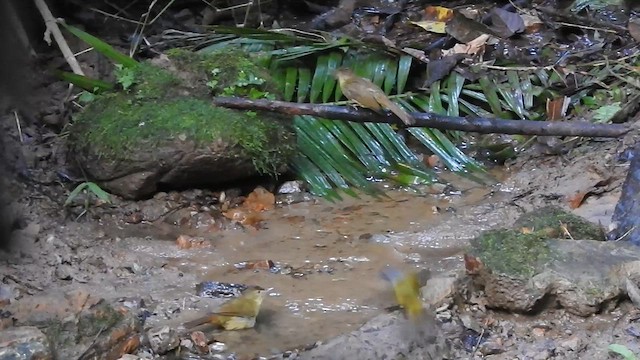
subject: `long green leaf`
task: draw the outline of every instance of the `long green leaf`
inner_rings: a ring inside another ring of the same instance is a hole
[[[62,25],[70,32],[74,35],[94,48],[98,52],[116,63],[121,64],[126,67],[134,67],[138,65],[137,61],[121,53],[110,45],[94,36],[87,33],[71,25],[61,22]]]
[[[103,81],[98,79],[94,79],[81,75],[69,72],[57,71],[56,74],[59,78],[65,81],[73,84],[81,88],[90,92],[95,92],[96,88],[100,91],[111,90],[114,88],[114,84]]]

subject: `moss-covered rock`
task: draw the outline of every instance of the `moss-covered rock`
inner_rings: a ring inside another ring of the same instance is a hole
[[[515,230],[507,229],[486,231],[471,241],[471,245],[473,254],[480,258],[485,265],[493,271],[518,277],[526,277],[534,274],[538,266],[549,260],[550,254],[548,246],[545,237],[538,233],[526,234]]]
[[[120,69],[118,75],[120,82],[126,90],[97,96],[77,118],[71,128],[68,143],[75,163],[79,164],[87,175],[109,191],[128,198],[138,198],[152,195],[159,184],[179,188],[191,186],[208,186],[263,174],[275,175],[286,170],[286,166],[295,152],[295,140],[290,118],[275,114],[232,110],[211,105],[210,94],[222,94],[232,96],[277,97],[276,87],[266,71],[247,55],[239,51],[221,54],[201,55],[180,50],[169,52],[175,59],[164,57],[144,63],[133,69]]]
[[[469,251],[465,256],[465,266],[475,285],[484,290],[488,307],[520,312],[542,310],[545,305],[555,306],[559,305],[575,315],[587,316],[602,310],[608,303],[621,295],[621,279],[616,274],[630,272],[618,270],[620,264],[636,264],[639,256],[636,247],[602,241],[600,227],[557,207],[545,207],[526,214],[516,221],[512,229],[487,230],[472,240]]]
[[[513,226],[520,229],[525,228],[533,232],[543,234],[548,238],[570,238],[582,240],[605,240],[604,232],[600,226],[590,222],[583,218],[570,213],[556,206],[547,206],[522,215]]]

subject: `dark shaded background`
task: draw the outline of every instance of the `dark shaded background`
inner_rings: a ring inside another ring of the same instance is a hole
[[[13,178],[13,166],[9,161],[12,150],[7,146],[7,139],[9,135],[7,131],[11,126],[11,112],[15,110],[21,113],[28,113],[30,105],[29,71],[33,52],[30,48],[42,38],[42,20],[32,1],[12,0],[1,0],[0,5],[0,66],[0,122],[0,174],[0,249],[9,250],[11,243],[11,232],[13,224],[8,215],[7,206],[12,199],[6,190],[6,182]]]

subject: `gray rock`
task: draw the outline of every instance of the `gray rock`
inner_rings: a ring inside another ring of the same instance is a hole
[[[528,312],[534,309],[543,298],[554,297],[558,304],[570,313],[581,316],[588,316],[603,310],[609,303],[627,293],[627,279],[637,284],[640,280],[640,252],[636,246],[630,244],[587,240],[563,240],[551,239],[541,241],[526,251],[537,252],[535,256],[521,255],[518,268],[505,265],[511,257],[498,247],[491,249],[491,254],[479,254],[480,266],[472,265],[471,257],[467,256],[467,270],[473,267],[472,276],[476,284],[484,288],[487,307],[520,312]],[[501,257],[505,260],[501,264],[493,262],[490,257]]]
[[[446,341],[438,324],[431,313],[419,323],[412,323],[397,314],[383,314],[373,319],[354,332],[340,336],[320,345],[309,351],[299,354],[297,359],[304,360],[336,360],[357,359],[361,360],[392,359],[400,358],[434,360],[450,359],[450,346]]]
[[[19,327],[11,328],[0,331],[0,360],[23,359],[28,360],[32,359],[43,360],[53,359],[52,351],[50,343],[47,337],[38,328],[30,326]]]

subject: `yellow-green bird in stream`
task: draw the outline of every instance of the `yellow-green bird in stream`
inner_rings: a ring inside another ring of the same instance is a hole
[[[382,89],[369,80],[358,76],[348,69],[344,68],[340,68],[333,73],[337,79],[342,92],[346,98],[357,103],[359,106],[370,109],[379,113],[383,110],[391,111],[407,125],[414,125],[415,119],[406,111],[389,99]]]
[[[422,301],[420,295],[420,286],[418,273],[414,271],[404,272],[392,267],[388,266],[381,271],[381,276],[387,280],[392,284],[394,290],[397,303],[403,308],[407,317],[412,320],[418,319],[424,312]]]
[[[221,328],[225,330],[239,330],[251,328],[255,327],[256,318],[258,315],[265,295],[267,290],[256,286],[246,290],[238,297],[230,300],[221,305],[218,311],[209,314],[184,324],[184,327],[188,330],[211,325],[217,328]]]

